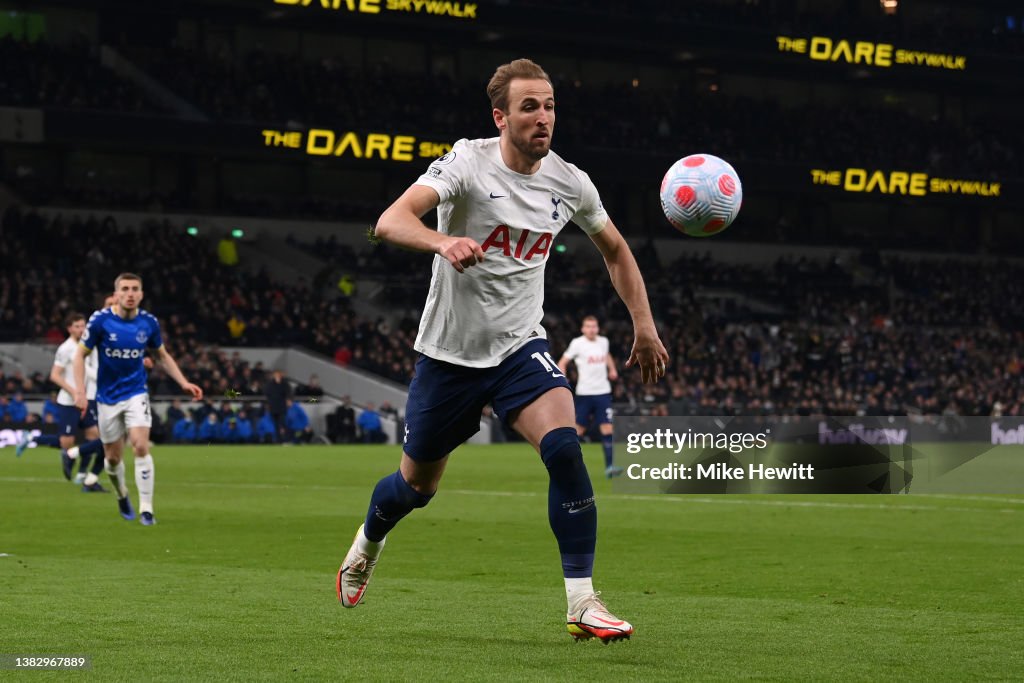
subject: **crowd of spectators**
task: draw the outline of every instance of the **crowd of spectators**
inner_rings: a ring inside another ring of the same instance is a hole
[[[1024,376],[1021,359],[1024,266],[1010,261],[955,258],[927,260],[866,253],[820,261],[795,256],[764,264],[724,262],[693,254],[665,263],[650,243],[636,249],[664,339],[674,360],[665,381],[653,387],[641,385],[636,372],[624,372],[615,387],[615,400],[637,411],[683,411],[687,413],[948,413],[975,415],[1024,414]],[[412,348],[430,270],[421,256],[381,246],[349,251],[330,240],[306,245],[345,258],[364,281],[401,271],[402,281],[419,292],[382,290],[380,318],[357,316],[345,293],[325,282],[287,286],[265,273],[224,267],[216,261],[213,243],[165,225],[116,239],[116,226],[56,219],[49,223],[33,213],[6,216],[0,254],[0,300],[7,339],[63,339],[60,321],[67,311],[102,296],[124,263],[143,273],[147,300],[161,320],[167,342],[185,373],[213,396],[266,397],[267,369],[220,350],[218,345],[298,345],[404,385],[413,375],[416,356]],[[632,331],[625,310],[600,267],[553,251],[548,270],[558,274],[547,290],[545,324],[555,356],[576,336],[583,313],[597,314],[619,364],[628,357]],[[1,379],[5,394],[37,392],[46,381],[10,372]],[[159,366],[150,375],[150,391],[157,396],[178,392]],[[278,428],[285,414],[280,406],[266,411]],[[323,392],[313,380],[301,392]]]
[[[20,107],[40,106],[73,109],[101,109],[126,113],[157,112],[160,108],[148,100],[141,91],[100,64],[97,46],[82,35],[74,35],[66,44],[59,45],[42,40],[33,42],[16,39],[9,35],[0,38],[0,105]]]

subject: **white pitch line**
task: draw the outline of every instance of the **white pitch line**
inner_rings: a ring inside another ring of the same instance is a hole
[[[926,493],[918,494],[924,497],[959,500],[985,501],[1000,502],[1013,504],[1024,505],[1024,498],[1011,498],[994,496],[980,495]]]
[[[913,504],[860,503],[844,502],[748,499],[736,498],[727,494],[714,497],[700,497],[689,494],[658,494],[642,495],[608,493],[613,500],[701,504],[739,505],[778,507],[857,509],[895,511],[906,510],[912,511],[1001,512],[1010,513],[1019,512],[1019,509],[970,507],[935,506]],[[267,490],[339,491],[350,488],[336,485],[292,485],[279,483],[201,482],[191,481],[184,484],[189,487]],[[449,489],[442,487],[439,493],[492,497],[534,497],[547,496],[546,492]],[[1024,500],[1009,498],[991,498],[983,496],[961,496],[946,494],[920,494],[938,498],[1015,503],[1020,505]],[[25,483],[66,483],[57,479],[37,477],[0,477],[0,482]]]

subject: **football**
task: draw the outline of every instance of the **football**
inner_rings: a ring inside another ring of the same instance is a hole
[[[742,202],[742,187],[738,174],[730,164],[718,157],[707,154],[693,154],[680,159],[669,168],[662,181],[660,191],[661,204],[666,218],[679,231],[691,236],[704,237],[719,233],[729,226],[738,215]]]

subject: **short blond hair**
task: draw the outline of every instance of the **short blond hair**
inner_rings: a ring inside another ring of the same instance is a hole
[[[117,276],[114,282],[114,287],[115,293],[121,281],[125,280],[138,281],[141,289],[143,282],[141,276],[128,272],[123,272]]]
[[[487,85],[487,91],[492,108],[507,112],[510,83],[514,79],[543,79],[553,86],[550,78],[543,68],[528,58],[521,58],[499,66]]]

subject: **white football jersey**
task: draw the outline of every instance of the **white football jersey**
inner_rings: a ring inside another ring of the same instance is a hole
[[[64,381],[74,388],[76,385],[73,368],[73,361],[78,345],[77,341],[70,337],[58,347],[55,356],[54,365],[63,369]],[[85,357],[86,389],[87,400],[94,400],[96,396],[97,384],[98,354],[92,353]],[[58,394],[57,401],[59,405],[69,406],[74,405],[74,397],[62,388]]]
[[[608,218],[595,187],[588,175],[552,152],[542,159],[539,170],[530,176],[511,171],[501,158],[498,138],[457,141],[449,153],[434,161],[415,183],[433,188],[439,194],[438,231],[444,234],[475,239],[485,252],[484,261],[459,274],[445,258],[435,254],[431,283],[414,348],[429,357],[468,367],[494,367],[533,338],[547,338],[543,327],[544,269],[555,237],[570,219],[592,236],[605,228]]]
[[[592,342],[584,336],[580,336],[573,339],[566,350],[564,355],[575,361],[578,377],[576,388],[576,394],[582,396],[611,394],[611,387],[608,377],[607,361],[609,350],[609,343],[606,337],[599,335]]]

